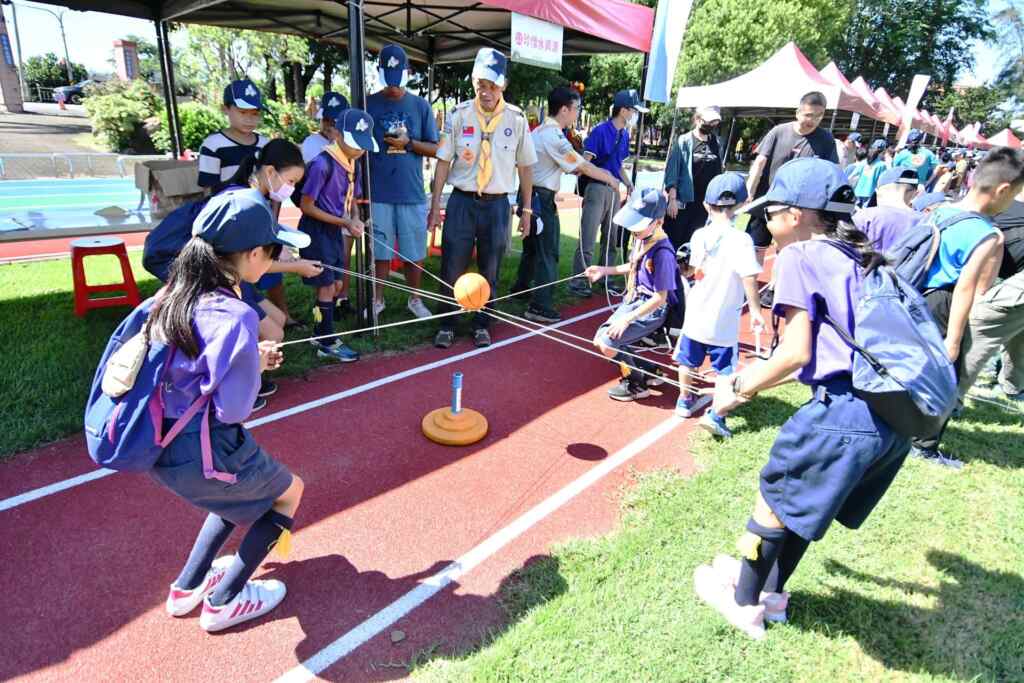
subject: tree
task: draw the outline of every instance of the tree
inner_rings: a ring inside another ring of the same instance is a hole
[[[943,92],[939,91],[932,93],[931,88],[926,102],[931,106],[931,111],[944,120],[951,107],[954,109],[954,121],[958,129],[962,129],[965,125],[982,122],[982,135],[993,134],[1007,127],[1009,117],[999,109],[1006,97],[1002,88],[989,85],[970,87],[954,87]]]
[[[845,24],[845,29],[832,44],[832,56],[845,74],[861,74],[872,87],[884,86],[891,94],[905,96],[915,74],[929,74],[933,83],[947,89],[952,87],[961,71],[973,65],[972,40],[990,40],[993,34],[986,7],[988,0],[856,0],[854,11]]]
[[[1007,98],[1011,100],[1011,109],[1019,109],[1024,106],[1024,3],[1019,0],[1006,0],[1006,6],[995,13],[993,19],[998,40],[997,44],[1002,59],[1000,72],[996,80]]]
[[[67,85],[67,71],[64,64],[64,60],[57,57],[55,53],[50,52],[42,56],[32,56],[24,62],[24,79],[28,87],[33,90],[37,86],[45,88],[52,88]],[[72,62],[72,74],[76,83],[88,78],[88,73],[83,65]]]

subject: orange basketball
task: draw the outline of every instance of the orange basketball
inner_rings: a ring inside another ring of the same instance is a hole
[[[457,279],[454,286],[454,296],[457,302],[466,310],[475,311],[482,309],[490,298],[490,285],[484,277],[477,273],[465,273]]]

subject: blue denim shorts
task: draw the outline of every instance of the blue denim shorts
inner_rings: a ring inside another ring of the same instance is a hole
[[[241,293],[241,299],[257,313],[259,320],[263,320],[267,315],[263,308],[259,305],[265,298],[256,288],[253,284],[242,281],[239,286]]]
[[[373,221],[374,257],[376,261],[389,261],[397,255],[392,251],[396,249],[405,262],[420,262],[426,257],[427,225],[429,205],[425,202],[410,204],[397,204],[372,202]]]
[[[633,301],[621,304],[612,314],[598,329],[594,337],[594,342],[616,349],[620,349],[635,343],[659,330],[664,324],[667,314],[667,306],[662,306],[647,316],[631,322],[621,336],[617,339],[610,338],[607,333],[610,326],[619,319],[631,316],[636,309],[647,303],[646,299],[638,298]]]
[[[265,291],[273,288],[283,283],[284,275],[283,273],[265,273],[255,284],[257,289]]]
[[[309,246],[300,250],[300,256],[304,259],[319,261],[324,264],[338,268],[348,268],[349,255],[344,246],[344,238],[342,229],[337,226],[324,223],[303,214],[297,228],[310,236],[311,242]],[[341,279],[344,275],[325,267],[320,274],[312,278],[303,278],[303,283],[310,286],[319,287],[328,286]]]
[[[682,366],[693,369],[700,368],[703,364],[706,357],[711,357],[711,367],[720,374],[731,374],[734,369],[735,347],[728,347],[708,345],[691,339],[682,334],[679,340],[673,359]]]

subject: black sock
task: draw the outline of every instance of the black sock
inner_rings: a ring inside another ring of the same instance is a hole
[[[787,529],[786,538],[782,549],[762,590],[769,592],[782,592],[787,581],[801,560],[810,542]]]
[[[186,563],[174,583],[176,587],[187,590],[193,589],[199,586],[212,564],[221,548],[235,528],[235,524],[211,513],[207,517],[197,536]]]
[[[334,301],[317,301],[316,306],[319,313],[320,322],[317,323],[314,328],[314,336],[320,336],[334,334]],[[329,344],[333,341],[332,339],[321,340],[321,343]]]
[[[216,587],[210,597],[211,604],[218,606],[224,605],[238,594],[272,549],[284,530],[291,530],[293,519],[273,510],[270,510],[257,520],[246,534],[232,564],[228,569],[223,579]]]
[[[748,531],[760,537],[761,541],[756,560],[752,561],[746,558],[741,558],[741,570],[735,593],[736,603],[742,606],[754,605],[759,602],[761,593],[786,540],[786,528],[777,528],[763,527],[751,519],[747,525]]]

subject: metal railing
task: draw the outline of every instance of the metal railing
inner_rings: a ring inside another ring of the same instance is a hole
[[[44,154],[20,153],[0,153],[0,180],[17,179],[76,177],[76,175],[85,175],[97,177],[125,177],[134,174],[134,165],[144,161],[169,159],[170,155],[126,155],[114,153],[86,152],[61,152]]]

